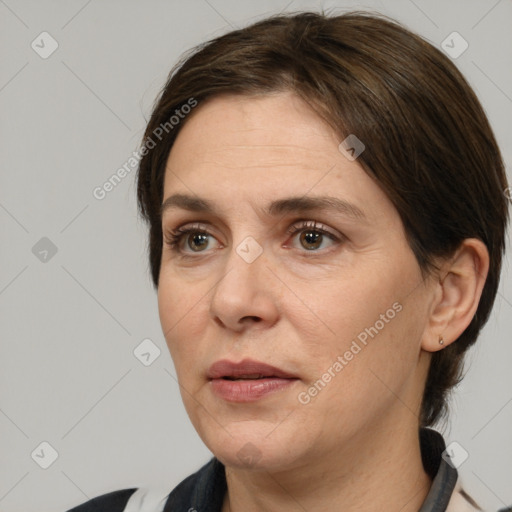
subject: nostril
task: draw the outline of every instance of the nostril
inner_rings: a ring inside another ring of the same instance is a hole
[[[262,319],[260,317],[254,316],[246,316],[242,318],[241,321],[248,319],[252,320],[256,322],[260,322]]]

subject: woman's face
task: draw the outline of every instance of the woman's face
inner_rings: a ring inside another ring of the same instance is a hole
[[[408,244],[398,212],[376,183],[358,165],[339,149],[341,139],[301,100],[290,92],[256,97],[220,96],[198,106],[181,130],[167,161],[163,202],[177,194],[190,197],[190,201],[169,200],[162,216],[164,239],[158,294],[160,320],[179,380],[183,401],[193,424],[208,448],[223,462],[229,466],[286,469],[338,455],[352,447],[370,446],[377,433],[388,432],[406,424],[416,424],[429,358],[419,345],[428,329],[428,315],[433,296],[431,285],[423,280],[416,260]],[[193,228],[173,246],[165,241],[178,229]],[[281,370],[258,367],[252,364],[236,366],[249,359]],[[236,365],[218,365],[213,376],[211,366],[222,359]]]

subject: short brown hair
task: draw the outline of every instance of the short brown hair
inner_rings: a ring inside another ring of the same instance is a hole
[[[325,121],[334,127],[341,140],[354,133],[367,147],[357,160],[365,171],[374,178],[396,207],[403,223],[408,241],[425,277],[436,268],[434,260],[452,255],[464,239],[473,237],[484,241],[490,256],[490,268],[476,314],[458,340],[433,354],[421,408],[420,425],[428,427],[447,414],[447,394],[462,378],[464,353],[474,342],[489,316],[498,288],[508,215],[507,180],[499,149],[483,109],[472,89],[453,63],[439,50],[395,21],[379,14],[364,12],[351,12],[336,16],[308,12],[273,16],[200,45],[174,67],[155,105],[142,142],[146,145],[159,126],[167,124],[165,137],[142,157],[138,173],[137,191],[140,213],[149,225],[149,258],[154,286],[158,287],[162,248],[161,207],[166,162],[177,135],[187,118],[176,126],[169,126],[169,118],[192,98],[198,102],[223,94],[261,94],[291,90],[309,103]]]

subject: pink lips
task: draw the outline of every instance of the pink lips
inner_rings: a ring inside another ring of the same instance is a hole
[[[208,369],[207,376],[210,380],[213,392],[220,397],[230,402],[250,402],[258,400],[269,394],[287,388],[299,379],[297,377],[273,366],[249,359],[245,359],[239,363],[235,363],[228,360],[219,360]]]

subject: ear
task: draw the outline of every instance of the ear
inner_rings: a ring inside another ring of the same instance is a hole
[[[489,256],[487,248],[483,242],[475,238],[470,238],[464,240],[453,256],[443,264],[441,270],[434,283],[434,291],[427,328],[422,339],[421,348],[430,352],[435,352],[456,341],[470,323],[476,313],[489,268]],[[443,344],[439,343],[442,338]]]

